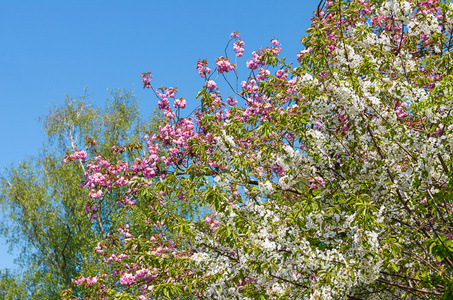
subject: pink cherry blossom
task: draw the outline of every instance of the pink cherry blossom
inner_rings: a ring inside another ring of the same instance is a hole
[[[216,82],[212,81],[214,80],[210,80],[206,82],[206,87],[211,91],[213,91],[216,87],[217,86]]]

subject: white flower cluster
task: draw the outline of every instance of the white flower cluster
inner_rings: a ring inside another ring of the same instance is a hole
[[[363,57],[355,51],[355,49],[350,46],[346,44],[344,48],[341,44],[336,48],[337,62],[338,66],[348,65],[351,69],[355,69],[359,67],[363,61]]]
[[[199,232],[197,241],[200,251],[193,254],[191,258],[199,271],[210,270],[204,274],[216,279],[209,285],[203,295],[209,299],[245,299],[243,293],[246,286],[265,293],[272,299],[277,299],[283,295],[292,299],[308,299],[319,296],[323,299],[335,299],[343,297],[352,289],[375,280],[379,274],[381,263],[379,257],[380,249],[377,231],[364,231],[353,225],[356,215],[337,214],[331,215],[325,214],[322,210],[308,214],[306,218],[299,216],[294,219],[291,208],[277,204],[270,200],[260,204],[250,201],[242,208],[230,207],[228,211],[214,214],[213,218],[219,221],[221,227],[227,225],[237,236],[229,236],[229,243],[221,243],[219,239],[213,240],[208,233]],[[324,272],[329,273],[332,279],[318,278]],[[238,225],[246,218],[249,225],[244,228]],[[247,280],[235,280],[239,274]],[[245,232],[249,233],[247,240],[242,237]]]
[[[386,1],[388,2],[384,2],[380,9],[380,11],[383,16],[387,16],[395,18],[395,20],[403,22],[404,25],[407,25],[410,15],[414,12],[412,4],[406,1],[401,2],[397,1]]]
[[[259,184],[258,186],[261,196],[266,197],[270,195],[274,192],[274,189],[271,182],[269,181],[265,181],[267,182],[259,182]]]
[[[313,77],[311,74],[305,74],[305,75],[298,77],[297,85],[302,86],[317,85],[318,83],[318,79],[314,78]]]
[[[450,2],[448,6],[448,8],[446,12],[446,30],[447,32],[451,32],[453,25],[453,2]]]
[[[220,154],[226,159],[230,159],[232,155],[232,153],[231,148],[235,148],[235,143],[232,137],[226,134],[226,133],[223,129],[222,134],[222,136],[219,136],[214,138],[216,142],[216,146]]]
[[[409,30],[408,33],[409,36],[418,36],[422,33],[428,36],[430,36],[434,33],[439,33],[441,32],[441,28],[438,20],[435,16],[431,15],[427,15],[425,19],[421,21],[411,20],[410,22],[407,26]]]

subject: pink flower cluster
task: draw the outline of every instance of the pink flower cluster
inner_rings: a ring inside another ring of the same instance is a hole
[[[206,87],[211,91],[213,91],[216,87],[217,85],[215,81],[211,80],[210,80],[206,82]]]
[[[256,70],[259,66],[263,66],[265,63],[261,61],[260,56],[255,50],[253,53],[252,51],[252,59],[251,59],[246,62],[247,69],[248,68],[252,70]]]
[[[127,238],[133,237],[132,236],[132,234],[130,234],[129,225],[127,224],[126,223],[125,228],[118,228],[118,230],[119,234],[123,235]]]
[[[68,157],[64,159],[64,163],[67,164],[67,163],[76,159],[86,160],[87,154],[85,151],[81,150],[77,150],[72,154],[68,156]]]
[[[130,182],[127,180],[122,176],[121,176],[113,183],[117,186],[121,187],[126,185]]]
[[[230,34],[230,38],[232,39],[236,39],[240,37],[239,32],[240,31],[234,31]]]
[[[200,76],[200,77],[204,78],[207,74],[210,74],[211,70],[207,65],[207,60],[205,59],[201,60],[200,58],[197,63],[197,70]]]
[[[270,71],[266,69],[260,68],[259,71],[258,75],[255,77],[259,80],[262,80],[263,81],[267,79],[270,75]]]
[[[248,81],[242,81],[241,83],[241,87],[245,90],[249,91],[251,93],[257,93],[259,88],[257,84],[256,86],[256,81],[255,79],[251,79]]]
[[[401,107],[397,109],[396,112],[398,118],[403,118],[409,115],[406,112],[405,113]]]
[[[252,54],[252,59],[251,59],[246,62],[247,68],[254,70],[261,66],[263,66],[267,63],[262,59],[270,55],[275,57],[279,55],[282,49],[282,48],[277,46],[279,46],[279,40],[277,39],[272,39],[271,42],[273,45],[273,47],[268,47],[264,49],[260,49],[258,54],[255,50]]]
[[[153,279],[158,277],[159,276],[148,269],[144,268],[142,269],[135,271],[135,275],[131,273],[124,273],[120,278],[120,283],[124,286],[130,286],[134,284],[139,280],[147,282],[151,281]]]
[[[147,88],[151,88],[151,84],[150,84],[152,77],[152,76],[151,72],[146,72],[148,73],[142,73],[141,75],[142,81],[144,84],[144,89],[145,87]]]
[[[162,88],[157,89],[156,94],[159,96],[160,100],[158,103],[158,108],[162,110],[170,110],[170,103],[168,99],[170,98],[174,99],[176,95],[177,89],[175,88],[166,88],[160,87]]]
[[[233,49],[236,53],[237,58],[238,57],[242,57],[244,52],[244,48],[245,44],[243,40],[239,39],[239,33],[238,31],[234,31],[230,36],[231,39],[235,39],[236,40],[233,45]]]
[[[325,187],[325,182],[323,178],[319,176],[316,176],[318,177],[308,179],[309,184],[309,188],[315,189],[319,189],[321,187]]]
[[[208,218],[207,216],[205,220],[206,222],[206,223],[210,225],[210,230],[213,231],[217,230],[219,227],[219,221],[217,220],[212,220],[212,218],[208,216]]]
[[[97,276],[89,277],[84,277],[82,276],[77,279],[73,279],[71,280],[73,284],[78,285],[88,286],[92,286],[96,284],[98,282],[98,278]]]
[[[444,132],[444,130],[442,126],[438,126],[435,133],[431,135],[434,137],[440,137]]]
[[[172,119],[176,116],[176,114],[173,110],[169,109],[171,110],[164,110],[164,114],[167,118],[171,120]]]
[[[174,101],[174,107],[177,108],[179,107],[180,108],[184,109],[186,106],[186,100],[183,98],[179,98]]]
[[[87,212],[92,211],[97,211],[98,207],[99,206],[93,205],[89,204],[91,203],[86,203],[84,209],[85,207],[85,211]]]
[[[220,73],[228,72],[234,70],[234,64],[231,64],[228,59],[222,56],[216,59],[217,71]]]
[[[104,262],[107,263],[111,263],[112,261],[119,262],[124,259],[130,258],[128,257],[130,256],[123,253],[122,253],[118,256],[117,256],[114,254],[113,254],[107,258],[104,258]],[[101,255],[103,251],[104,250],[102,250]],[[99,251],[96,252],[100,253]],[[96,250],[97,246],[95,249]]]
[[[396,112],[398,118],[403,118],[409,115],[408,114],[408,113],[403,110],[407,105],[407,103],[405,102],[400,103],[400,106],[397,107]]]
[[[94,247],[95,251],[99,254],[103,254],[104,252],[104,248],[103,250],[102,244],[100,241],[95,248]]]
[[[236,53],[237,58],[238,57],[242,57],[244,52],[244,48],[245,44],[244,41],[240,40],[239,40],[235,42],[233,46],[233,49]]]
[[[345,134],[349,129],[348,123],[349,121],[349,117],[347,116],[345,111],[344,108],[341,108],[338,114],[339,120],[340,121],[340,125],[338,130],[343,133]]]
[[[131,200],[131,197],[126,197],[122,200],[124,201],[118,201],[118,204],[124,206],[132,206],[137,204]]]
[[[99,190],[97,191],[93,189],[93,190],[90,191],[89,196],[90,198],[94,199],[99,198],[101,197],[103,193],[102,190]]]
[[[120,276],[120,281],[121,285],[126,286],[130,286],[136,283],[136,279],[135,276],[129,273],[125,273],[121,278]]]
[[[227,98],[227,101],[230,106],[235,106],[238,102],[236,99],[230,96],[230,97]]]
[[[278,70],[276,73],[276,77],[280,79],[286,79],[288,75],[284,70]]]

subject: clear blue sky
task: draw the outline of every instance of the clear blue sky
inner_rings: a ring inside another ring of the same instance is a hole
[[[140,73],[151,71],[153,75],[153,85],[178,87],[180,96],[186,98],[188,104],[187,113],[197,105],[196,94],[204,82],[196,72],[196,63],[199,58],[207,58],[212,68],[216,57],[221,56],[232,31],[239,31],[246,45],[244,56],[237,61],[243,65],[254,50],[268,46],[271,38],[279,38],[283,47],[282,55],[288,57],[288,61],[296,62],[296,52],[303,49],[299,41],[309,26],[313,11],[317,8],[319,0],[297,1],[199,1],[195,0],[177,1],[117,1],[113,0],[67,1],[12,1],[0,0],[0,144],[0,168],[18,163],[27,156],[37,155],[45,137],[36,118],[46,114],[50,105],[60,105],[66,95],[77,97],[83,94],[84,86],[93,94],[93,104],[102,106],[105,102],[107,89],[127,88],[133,90],[137,96],[144,116],[158,103],[150,90],[143,90],[140,78]],[[0,236],[0,268],[14,268],[13,260],[14,254],[9,254]]]

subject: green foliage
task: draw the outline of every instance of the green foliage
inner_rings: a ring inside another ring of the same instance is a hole
[[[110,151],[113,145],[123,145],[137,143],[135,148],[140,149],[138,144],[145,132],[155,132],[159,124],[160,116],[156,113],[147,121],[141,121],[137,100],[131,92],[118,90],[110,93],[105,109],[89,104],[89,97],[83,96],[78,99],[66,98],[62,106],[55,106],[50,109],[48,115],[40,119],[47,139],[40,153],[4,170],[0,174],[0,203],[5,217],[0,225],[0,233],[11,247],[18,249],[20,254],[16,262],[23,271],[20,277],[7,272],[0,274],[0,299],[59,299],[72,291],[77,295],[77,289],[71,283],[71,279],[80,275],[82,271],[87,274],[96,272],[100,261],[93,249],[98,241],[107,237],[117,225],[140,214],[118,215],[114,213],[119,209],[117,194],[111,193],[102,199],[104,206],[98,212],[98,218],[94,221],[85,213],[84,206],[91,201],[86,190],[80,189],[80,183],[84,178],[84,166],[80,163],[64,164],[63,160],[67,152],[85,148],[92,158],[99,154],[118,159],[132,154],[126,150],[123,154],[115,154]],[[60,294],[61,289],[66,290]]]
[[[18,300],[27,299],[28,292],[27,291],[27,286],[23,280],[22,280],[16,275],[12,273],[7,269],[0,272],[0,299],[5,300]]]

